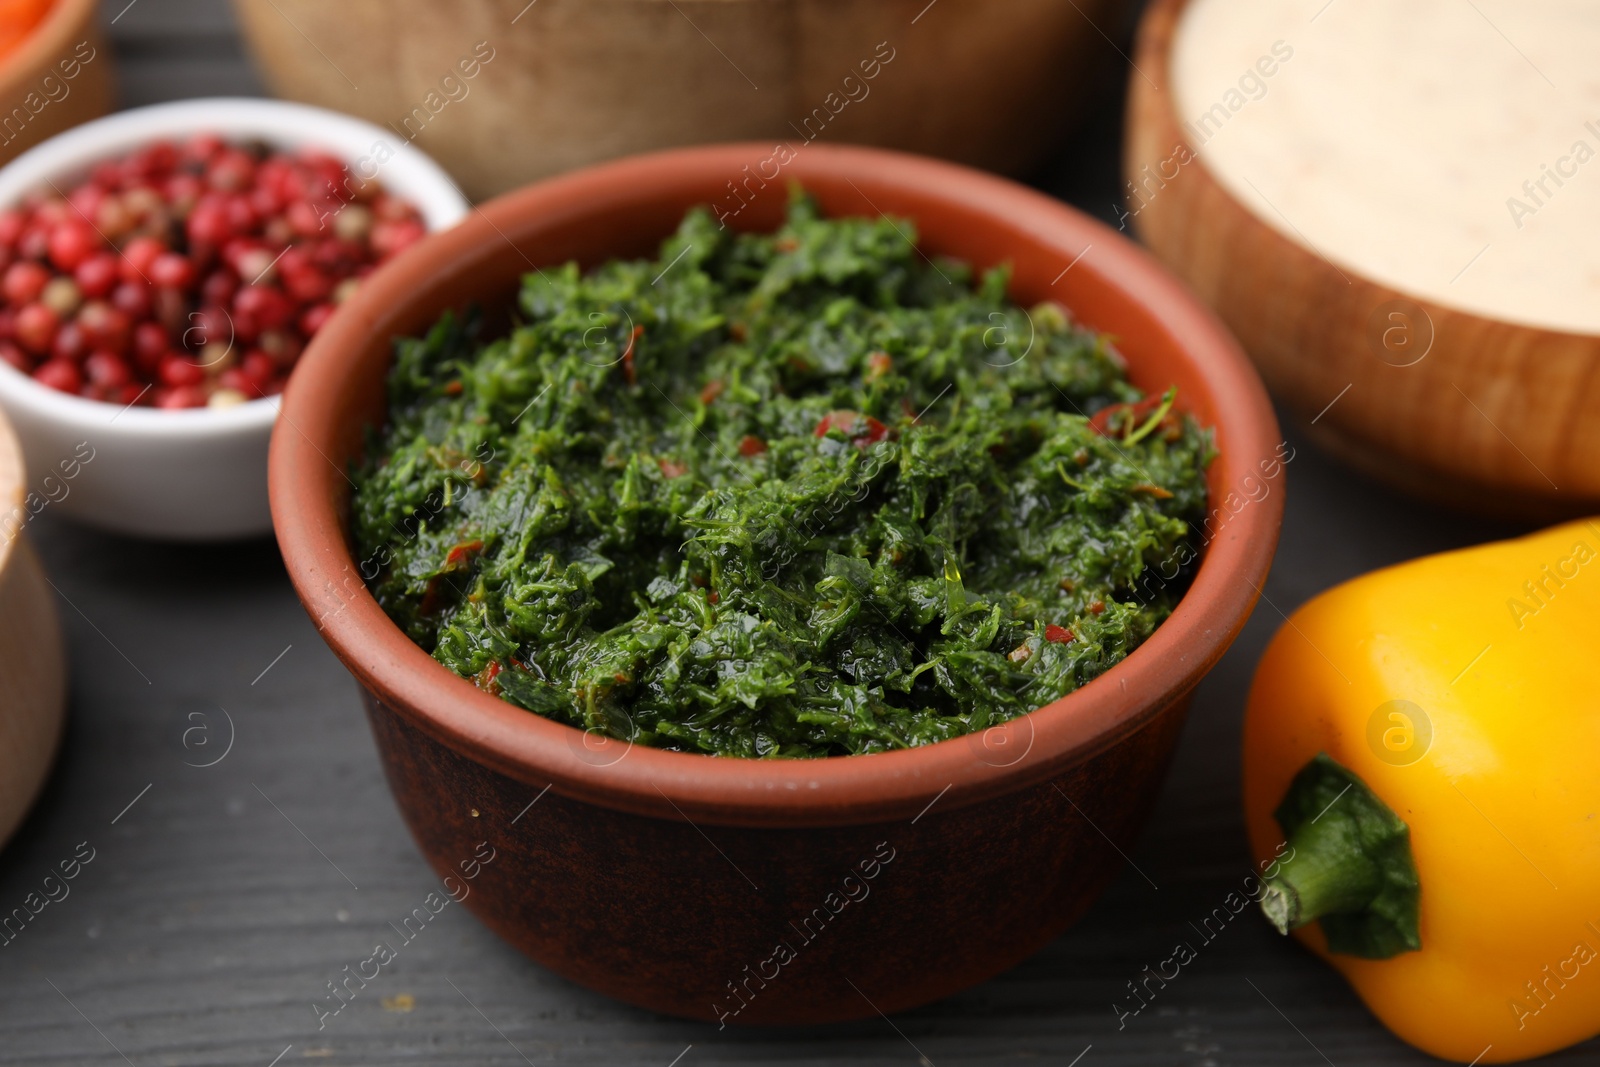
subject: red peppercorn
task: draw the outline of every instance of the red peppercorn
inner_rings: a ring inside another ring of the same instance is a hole
[[[258,180],[257,184],[252,187],[247,194],[252,209],[259,218],[269,218],[281,212],[285,201],[272,185],[262,183]]]
[[[106,297],[117,284],[120,278],[120,263],[116,254],[102,251],[89,256],[78,265],[73,275],[81,293],[88,299],[100,299]]]
[[[149,285],[141,279],[119,283],[112,291],[110,301],[112,305],[133,320],[145,318],[150,314],[152,305]]]
[[[262,285],[245,285],[235,296],[233,309],[236,316],[253,318],[258,329],[278,329],[288,322],[294,311],[293,305],[278,290]]]
[[[29,303],[18,311],[16,325],[16,339],[25,350],[37,354],[45,354],[50,348],[59,325],[59,319],[53,311],[39,303]]]
[[[248,196],[240,194],[227,197],[225,204],[226,216],[230,229],[235,233],[248,232],[256,227],[260,220]]]
[[[189,322],[181,337],[185,346],[197,350],[211,344],[229,344],[235,339],[233,321],[224,308],[214,305],[205,305],[189,316]]]
[[[74,217],[75,213],[67,201],[44,193],[44,198],[37,200],[34,211],[35,222],[47,232],[55,226]]]
[[[19,238],[16,250],[21,257],[30,259],[43,260],[47,258],[49,250],[49,228],[34,221]]]
[[[50,261],[59,269],[70,272],[101,246],[99,235],[87,224],[78,219],[59,224],[50,234],[48,244]]]
[[[7,301],[16,305],[26,304],[37,300],[51,276],[50,272],[39,264],[26,259],[13,264],[7,269],[0,283],[0,287]]]
[[[70,192],[67,197],[67,202],[81,218],[90,219],[94,218],[100,206],[110,193],[107,189],[91,182],[81,185]]]
[[[124,162],[124,172],[131,178],[138,180],[148,179],[162,176],[169,172],[176,166],[179,159],[178,149],[171,143],[166,141],[154,141],[134,151]]]
[[[299,320],[299,326],[302,333],[309,338],[317,333],[336,310],[333,304],[322,303],[313,305],[302,313]]]
[[[246,189],[254,180],[257,165],[249,155],[238,149],[228,148],[217,154],[212,160],[206,172],[206,183],[214,190],[231,193]]]
[[[82,359],[89,350],[89,346],[81,328],[76,321],[70,321],[62,324],[56,333],[51,346],[51,354],[53,358],[76,362]]]
[[[119,388],[131,381],[132,373],[126,362],[112,352],[96,351],[90,353],[84,360],[83,369],[90,383],[108,391]]]
[[[285,218],[296,234],[305,237],[314,237],[320,235],[326,227],[325,217],[330,213],[320,204],[314,205],[310,200],[298,199],[289,204],[284,213]]]
[[[23,212],[15,210],[0,212],[0,245],[9,249],[14,248],[26,225],[26,217]]]
[[[146,396],[151,389],[150,385],[134,381],[122,386],[115,395],[107,398],[111,402],[123,406],[128,406],[136,403],[142,398]]]
[[[220,268],[209,273],[201,283],[200,296],[203,303],[218,305],[230,305],[238,288],[239,278],[228,268]]]
[[[271,356],[257,348],[246,353],[239,363],[238,368],[239,372],[254,384],[258,390],[264,390],[277,378],[277,366]]]
[[[204,367],[174,353],[162,358],[159,367],[158,376],[161,383],[170,387],[197,386],[203,383],[206,377]]]
[[[108,303],[101,301],[91,301],[83,306],[78,315],[77,322],[91,348],[105,349],[120,354],[126,350],[132,325],[131,319],[127,314]]]
[[[191,211],[186,221],[186,230],[189,240],[194,244],[218,247],[225,243],[233,234],[226,205],[219,200],[202,198]]]
[[[205,406],[207,398],[205,392],[195,386],[180,386],[157,392],[154,404],[158,408],[173,410]]]
[[[42,384],[65,393],[76,394],[81,390],[83,383],[82,375],[73,363],[57,360],[51,360],[42,364],[33,371],[33,377]]]
[[[151,303],[151,317],[173,336],[180,335],[185,328],[190,302],[182,292],[165,288],[155,288],[150,291]]]
[[[229,368],[219,373],[217,377],[217,384],[219,388],[226,388],[233,389],[244,394],[248,397],[256,398],[265,395],[260,389],[255,380],[237,368]]]
[[[392,222],[385,220],[374,224],[370,238],[372,247],[379,259],[385,259],[399,252],[421,238],[425,231],[420,221],[410,219],[403,221]]]
[[[193,136],[179,148],[179,156],[182,161],[194,163],[205,163],[220,153],[226,146],[221,138],[212,133],[203,133]]]
[[[25,373],[31,373],[34,363],[34,359],[12,341],[0,341],[0,360]]]
[[[132,353],[136,360],[156,360],[171,347],[167,331],[159,324],[148,320],[136,323],[132,333]]]
[[[167,246],[157,238],[146,236],[133,238],[122,250],[122,275],[125,281],[136,282],[148,282],[150,269],[157,258],[168,251]]]
[[[167,202],[183,214],[192,209],[204,192],[204,186],[200,179],[191,174],[179,173],[167,178],[163,186],[163,194]]]
[[[196,279],[196,273],[193,263],[186,257],[176,252],[165,252],[153,259],[147,273],[152,283],[158,286],[182,290],[192,287]]]
[[[232,338],[244,344],[254,343],[261,331],[260,323],[255,313],[247,309],[242,311],[236,309],[232,313],[228,323]]]

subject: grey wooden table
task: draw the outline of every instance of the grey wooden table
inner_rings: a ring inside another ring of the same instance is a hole
[[[1127,870],[1077,927],[1010,973],[944,1002],[894,1018],[804,1030],[740,1032],[656,1016],[577,988],[507,948],[461,909],[449,909],[347,1010],[319,1031],[312,1007],[344,964],[358,959],[436,884],[393,808],[352,683],[296,602],[271,541],[194,549],[112,538],[43,518],[30,530],[58,587],[72,667],[71,721],[59,767],[32,819],[0,858],[0,909],[15,906],[84,841],[95,853],[65,899],[49,906],[0,955],[0,1064],[485,1064],[923,1063],[1177,1064],[1368,1065],[1424,1062],[1375,1023],[1337,976],[1247,914],[1228,926],[1145,1011],[1120,1029],[1112,1005],[1146,965],[1156,963],[1239,883],[1249,864],[1238,808],[1238,726],[1251,668],[1284,612],[1331,584],[1380,565],[1513,532],[1418,505],[1351,475],[1305,446],[1291,428],[1287,520],[1266,598],[1233,650],[1199,688],[1171,777],[1132,859],[1145,876]],[[262,91],[238,44],[227,7],[214,0],[107,0],[125,107],[183,96]],[[1106,218],[1117,195],[1118,101],[1110,98],[1040,183]],[[1551,1059],[1550,1063],[1600,1063],[1595,1042]]]

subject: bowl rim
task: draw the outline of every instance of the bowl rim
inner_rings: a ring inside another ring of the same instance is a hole
[[[31,190],[158,138],[214,131],[225,137],[258,137],[282,148],[319,147],[352,166],[379,141],[392,146],[397,139],[392,132],[352,116],[297,102],[244,97],[205,97],[166,102],[115,112],[68,129],[37,144],[0,167],[0,211],[8,208]],[[75,430],[104,432],[114,421],[123,433],[158,439],[184,441],[221,435],[251,435],[269,430],[281,408],[279,396],[246,401],[231,407],[167,411],[115,404],[69,395],[42,385],[10,365],[0,361],[0,402],[25,409],[29,414]],[[466,216],[471,204],[440,165],[408,141],[402,141],[377,173],[388,189],[403,188],[422,213],[430,233],[450,227]]]
[[[324,639],[373,698],[445,746],[529,785],[530,804],[550,788],[568,797],[638,814],[742,826],[816,826],[854,824],[917,816],[940,801],[945,811],[1042,782],[1112,746],[1182,700],[1243,628],[1270,566],[1282,515],[1281,490],[1243,508],[1210,539],[1189,589],[1169,618],[1121,663],[1065,697],[991,731],[902,751],[809,760],[734,759],[661,750],[593,736],[491,697],[433,660],[389,619],[359,578],[337,500],[347,499],[344,473],[326,455],[339,424],[337,385],[347,354],[370,346],[389,306],[407,302],[469,261],[482,244],[503,241],[526,218],[579,218],[607,201],[648,199],[656,182],[731,176],[770,149],[749,143],[666,150],[602,164],[530,185],[490,201],[458,228],[421,241],[351,300],[351,313],[330,322],[308,349],[284,399],[296,433],[279,424],[271,443],[268,483],[275,528],[290,579]],[[1030,237],[1067,265],[1092,247],[1099,253],[1082,264],[1161,327],[1210,393],[1216,424],[1231,440],[1213,463],[1211,504],[1218,504],[1218,485],[1237,486],[1282,440],[1264,388],[1239,346],[1215,317],[1152,257],[1106,225],[1053,198],[970,168],[902,153],[854,146],[811,145],[790,164],[788,177],[803,184],[811,174],[906,188]],[[982,750],[1025,742],[1022,756],[998,766]]]

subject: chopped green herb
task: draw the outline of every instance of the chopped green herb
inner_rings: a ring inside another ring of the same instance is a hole
[[[444,666],[528,711],[657,747],[741,757],[842,755],[917,746],[984,729],[1057,699],[1118,663],[1170,613],[1187,580],[1149,581],[1192,553],[1192,525],[1204,514],[1211,437],[1166,396],[1146,398],[1129,383],[1109,339],[1077,327],[1056,304],[1027,311],[1007,301],[1007,272],[926,259],[905,219],[822,219],[811,200],[798,195],[775,235],[733,234],[696,209],[650,261],[610,261],[585,276],[574,263],[527,275],[510,333],[480,344],[474,320],[447,315],[426,336],[397,342],[387,419],[355,474],[354,529],[364,576],[389,615]]]

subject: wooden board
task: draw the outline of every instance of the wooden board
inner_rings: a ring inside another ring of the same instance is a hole
[[[71,721],[60,765],[42,806],[0,860],[0,912],[14,907],[85,840],[95,851],[60,904],[50,904],[0,956],[0,1065],[203,1065],[394,1064],[671,1066],[719,1064],[959,1065],[1377,1067],[1434,1063],[1398,1043],[1373,1021],[1338,977],[1248,914],[1231,921],[1150,1007],[1120,1030],[1112,1006],[1145,966],[1156,964],[1239,884],[1250,864],[1238,811],[1238,724],[1251,667],[1284,612],[1336,581],[1380,565],[1513,532],[1419,506],[1349,474],[1294,439],[1282,549],[1263,601],[1237,645],[1200,687],[1169,782],[1128,869],[1078,927],[1008,974],[943,1003],[893,1018],[803,1031],[734,1031],[653,1016],[578,989],[510,951],[462,911],[448,908],[351,1006],[319,1033],[311,1006],[345,965],[355,965],[435,884],[395,813],[353,685],[295,601],[270,541],[216,549],[156,546],[89,533],[41,518],[35,537],[58,585],[73,671]],[[251,86],[218,4],[141,0],[113,27],[128,102]],[[1116,104],[1082,137],[1064,145],[1042,184],[1110,219],[1118,187]],[[1552,1065],[1596,1063],[1600,1044],[1545,1060]]]

